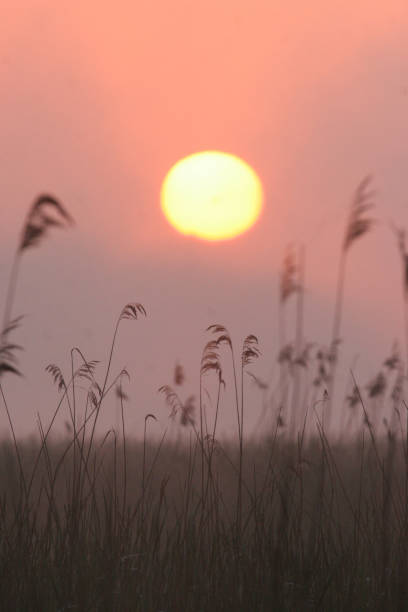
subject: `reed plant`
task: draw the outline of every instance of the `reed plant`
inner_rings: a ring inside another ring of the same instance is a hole
[[[0,611],[80,611],[161,612],[307,610],[408,610],[408,408],[404,395],[405,366],[397,345],[381,365],[377,376],[365,387],[350,372],[351,390],[335,407],[348,413],[343,434],[334,437],[324,416],[328,400],[327,384],[335,374],[331,348],[306,343],[303,331],[304,254],[300,252],[289,272],[288,294],[281,294],[282,307],[292,294],[297,298],[293,349],[281,346],[277,357],[284,373],[275,387],[262,380],[249,367],[261,357],[258,337],[248,334],[237,353],[227,328],[220,324],[210,325],[201,360],[199,399],[183,395],[184,370],[178,363],[172,383],[159,388],[170,411],[169,424],[161,435],[156,434],[158,416],[147,410],[140,438],[128,436],[125,415],[127,370],[112,373],[112,356],[118,348],[121,325],[142,324],[147,312],[139,301],[127,303],[118,316],[105,362],[88,359],[79,348],[73,347],[68,375],[55,363],[46,366],[59,397],[50,421],[44,424],[38,413],[38,436],[18,440],[4,382],[5,374],[19,373],[13,344],[8,338],[15,328],[11,315],[18,265],[14,267],[6,304],[2,340],[3,378],[0,382],[0,400],[12,435],[0,442]],[[351,243],[372,225],[363,215],[368,205],[365,181],[357,192],[342,251],[333,336],[339,338],[347,253]],[[254,436],[245,428],[246,414],[253,408],[248,389],[254,383],[266,396],[262,435]],[[227,394],[235,400],[236,436],[226,439],[219,435],[219,412],[225,409]],[[101,434],[99,425],[102,411],[109,410],[116,397],[120,425]],[[56,429],[57,417],[65,412],[67,429],[64,435]],[[207,385],[209,380],[215,390],[210,414]],[[44,229],[53,224],[44,220],[42,204],[37,204]],[[26,228],[35,223],[29,214]]]

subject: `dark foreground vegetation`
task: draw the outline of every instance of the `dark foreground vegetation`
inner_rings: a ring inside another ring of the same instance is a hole
[[[239,482],[240,446],[193,439],[189,445],[127,443],[125,451],[122,440],[99,441],[88,457],[89,443],[77,447],[68,440],[45,443],[42,447],[33,441],[20,444],[18,458],[11,442],[3,442],[0,449],[0,606],[2,610],[164,611],[257,610],[408,610],[407,556],[408,538],[408,463],[406,443],[392,438],[377,441],[366,433],[353,442],[329,444],[322,431],[320,436],[307,442],[292,443],[273,437],[243,447],[242,474]]]
[[[123,371],[115,376],[109,371],[121,322],[147,315],[141,303],[127,303],[117,320],[104,374],[75,347],[71,352],[71,370],[67,377],[55,363],[47,367],[61,395],[52,418],[45,426],[38,416],[39,437],[19,441],[13,426],[13,411],[7,402],[5,377],[20,374],[14,335],[22,319],[12,317],[19,267],[25,251],[38,244],[52,227],[72,225],[72,218],[53,196],[40,196],[29,211],[15,255],[6,296],[0,343],[0,404],[11,435],[0,444],[0,610],[17,612],[48,611],[166,612],[318,610],[408,610],[408,437],[406,391],[406,368],[396,344],[373,381],[361,390],[351,374],[351,387],[344,401],[335,392],[345,280],[350,247],[372,227],[370,179],[359,185],[352,202],[341,249],[332,333],[327,348],[306,342],[303,327],[304,261],[302,253],[287,252],[280,281],[280,336],[278,344],[279,379],[274,389],[247,369],[260,355],[256,336],[247,335],[237,356],[226,327],[210,325],[211,337],[203,351],[198,403],[181,399],[174,389],[182,384],[182,368],[176,369],[174,385],[160,388],[183,437],[167,436],[153,442],[148,430],[155,415],[146,414],[143,435],[139,441],[127,439],[124,415]],[[264,395],[264,435],[255,441],[244,431],[247,381],[257,385]],[[236,440],[219,440],[217,426],[219,410],[226,387],[235,400]],[[114,391],[121,408],[121,424],[101,437],[98,426],[101,407],[109,409],[109,397]],[[407,314],[403,342],[408,356],[408,259],[404,231],[395,229],[402,264],[403,302]],[[295,299],[292,340],[285,329],[287,303]],[[62,439],[57,427],[62,412],[66,417],[67,436]],[[345,416],[334,431],[331,421],[340,408]],[[212,380],[211,412],[206,386]]]

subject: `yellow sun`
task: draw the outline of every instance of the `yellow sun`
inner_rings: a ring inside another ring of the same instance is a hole
[[[161,193],[161,207],[168,221],[181,233],[212,241],[227,239],[240,235],[254,224],[261,212],[263,196],[261,182],[254,170],[243,160],[233,155],[216,151],[205,151],[193,154],[180,160],[170,169],[163,182]]]

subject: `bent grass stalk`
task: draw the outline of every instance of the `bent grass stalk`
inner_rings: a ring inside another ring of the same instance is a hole
[[[7,337],[12,323],[11,314],[15,297],[21,258],[27,249],[37,246],[47,234],[52,226],[63,228],[74,224],[73,219],[59,201],[49,194],[43,194],[36,198],[28,212],[22,231],[20,240],[13,258],[9,281],[6,293],[2,327],[0,331],[0,376],[6,372],[10,372],[19,375],[21,374],[17,366],[17,361],[15,357],[15,351],[22,347],[7,343]]]
[[[340,336],[344,295],[344,291],[346,276],[346,266],[349,250],[353,243],[368,232],[374,223],[373,219],[366,216],[367,211],[373,208],[372,200],[374,193],[368,190],[371,182],[371,176],[366,176],[358,186],[354,195],[351,205],[341,249],[337,282],[334,315],[332,333],[330,347],[331,365],[328,394],[329,394],[327,409],[327,427],[329,428],[331,424],[335,387],[335,376],[338,357],[338,345],[341,340]]]

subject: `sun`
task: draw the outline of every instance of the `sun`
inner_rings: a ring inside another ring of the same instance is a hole
[[[181,233],[210,241],[224,240],[234,238],[249,229],[259,217],[263,203],[263,193],[261,181],[255,171],[243,160],[232,154],[216,151],[204,151],[193,154],[178,161],[168,172],[163,182],[161,192],[161,207],[169,223]]]

